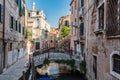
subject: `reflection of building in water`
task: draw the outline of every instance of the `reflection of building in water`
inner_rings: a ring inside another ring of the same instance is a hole
[[[43,74],[48,73],[48,75],[50,75],[50,71],[49,73],[50,69],[48,65],[47,67],[45,66],[41,67],[43,68],[38,68],[37,66],[36,71],[41,75],[45,75]]]
[[[37,68],[36,70],[39,74],[44,75],[46,73],[48,73],[48,75],[53,75],[61,73],[68,73],[71,69],[71,67],[65,64],[61,64],[53,63],[48,64],[50,65],[44,66],[41,68]]]
[[[69,72],[71,69],[71,67],[65,64],[59,64],[59,73],[69,73]]]
[[[37,68],[36,70],[39,74],[44,75],[46,73],[48,73],[48,75],[58,74],[59,72],[59,71],[58,67],[59,69],[58,64],[54,63],[50,63],[49,65],[44,66],[41,68]]]
[[[50,65],[50,75],[58,74],[59,72],[59,68],[58,64],[52,63]]]

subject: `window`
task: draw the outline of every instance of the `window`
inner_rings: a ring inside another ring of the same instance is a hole
[[[17,32],[18,28],[17,30],[18,26],[18,23],[16,19],[16,27],[15,29]]]
[[[10,16],[10,28],[14,29],[13,28],[13,16]]]
[[[0,22],[3,22],[3,7],[0,3]]]
[[[104,4],[98,8],[98,14],[99,18],[98,21],[99,19],[98,24],[98,29],[99,29],[103,30],[104,28]]]
[[[75,19],[75,26],[76,24],[76,17]]]
[[[84,23],[81,23],[80,26],[80,36],[83,36],[84,34]]]
[[[77,6],[76,4],[76,0],[75,2],[75,10]]]
[[[36,49],[40,49],[40,42],[36,42]]]
[[[7,50],[12,51],[12,48],[13,44],[11,42],[9,45],[9,49]]]
[[[25,30],[24,26],[22,29],[23,35],[24,35]]]
[[[84,58],[84,44],[81,44],[81,53]]]
[[[30,17],[30,13],[28,13],[29,18]]]
[[[21,34],[21,24],[19,22],[19,31]]]
[[[65,26],[69,26],[69,21],[67,19],[64,23]]]
[[[119,74],[120,74],[120,56],[116,54],[114,55],[113,55],[112,59],[113,57],[113,71],[114,71]]]
[[[71,14],[73,14],[73,5],[71,8]]]
[[[97,80],[97,56],[93,56],[93,72],[94,74],[93,75],[95,80]]]
[[[120,4],[120,0],[107,0],[107,13],[106,17],[107,15],[106,24],[106,34],[108,37],[111,36],[115,36],[120,35],[120,8],[119,10],[120,6],[119,8]]]
[[[84,7],[84,0],[81,0],[81,7]]]
[[[120,79],[120,52],[118,51],[113,51],[110,56],[110,73],[117,78]]]
[[[39,11],[37,11],[36,14],[39,15]]]
[[[16,30],[16,21],[14,17],[13,20],[13,29]]]

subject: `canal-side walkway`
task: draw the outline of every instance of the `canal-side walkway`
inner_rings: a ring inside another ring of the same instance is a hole
[[[25,57],[20,59],[14,64],[10,67],[4,72],[1,74],[0,75],[0,80],[17,80],[22,76],[23,70],[24,72],[27,68],[26,65],[27,65],[29,58],[27,54]]]

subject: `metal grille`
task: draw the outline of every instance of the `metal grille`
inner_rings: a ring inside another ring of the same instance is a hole
[[[108,36],[113,36],[120,35],[120,24],[119,26],[120,22],[120,18],[119,20],[120,12],[119,8],[120,6],[118,1],[120,0],[107,0],[107,21],[106,34]]]

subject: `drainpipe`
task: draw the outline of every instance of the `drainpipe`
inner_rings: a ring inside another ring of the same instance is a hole
[[[2,34],[3,40],[3,56],[2,54],[3,58],[3,68],[5,68],[5,0],[3,0],[3,36]]]

